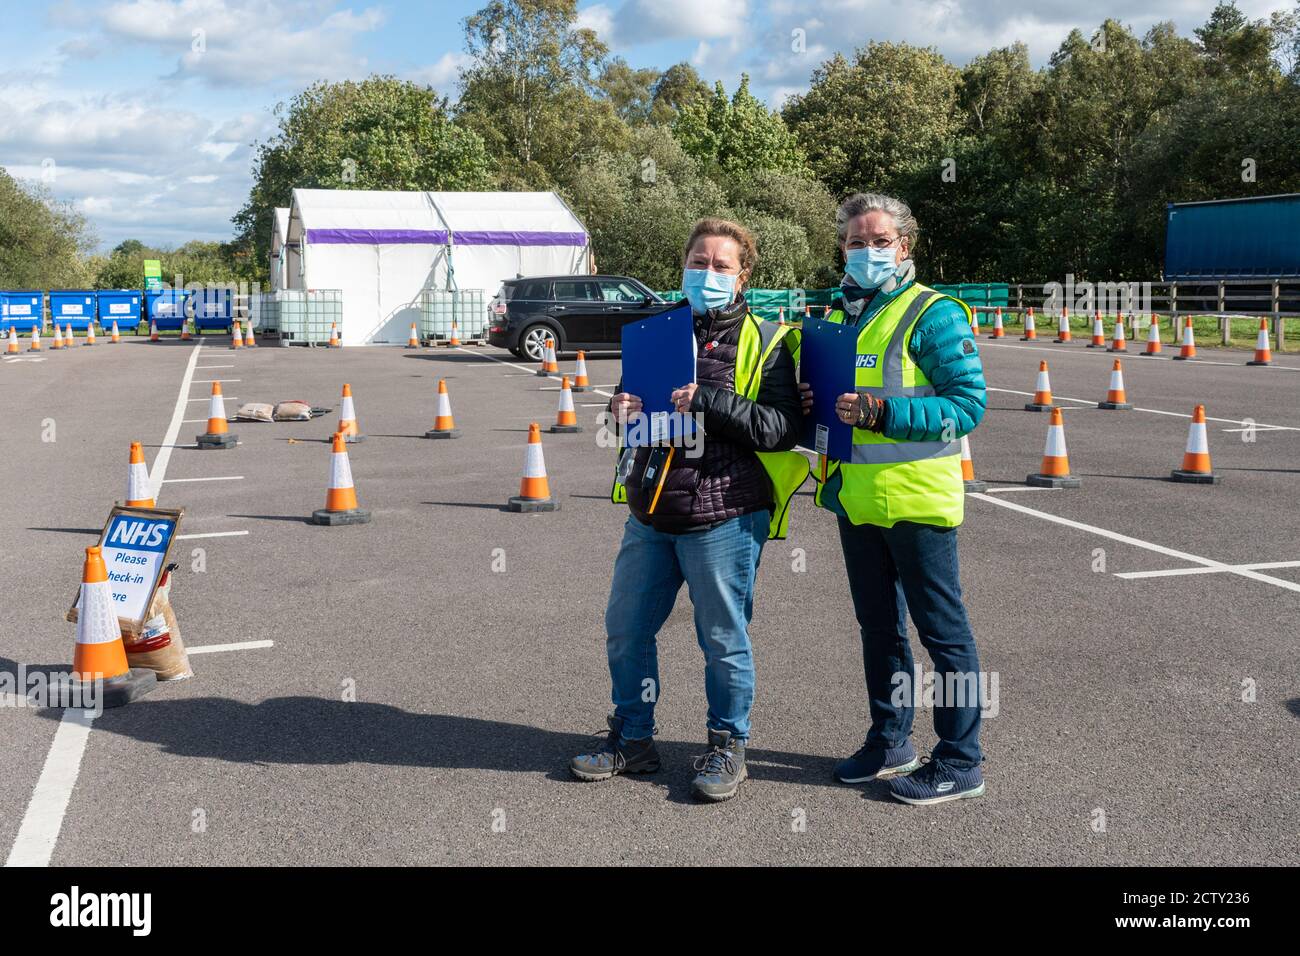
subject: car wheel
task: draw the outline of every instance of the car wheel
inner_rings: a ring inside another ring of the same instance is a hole
[[[519,348],[525,360],[538,362],[542,361],[545,342],[549,339],[556,339],[556,347],[559,351],[558,335],[548,326],[541,324],[536,324],[529,327],[519,336]]]

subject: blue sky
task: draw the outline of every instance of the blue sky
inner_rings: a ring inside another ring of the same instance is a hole
[[[75,203],[90,219],[103,249],[130,237],[169,246],[194,238],[225,240],[232,234],[230,218],[247,197],[253,144],[274,130],[273,106],[317,79],[359,78],[378,71],[429,83],[455,98],[457,70],[464,61],[462,19],[483,5],[479,0],[404,0],[176,0],[0,0],[0,165],[17,177],[44,181],[58,198]],[[581,0],[580,18],[632,65],[661,67],[690,60],[708,82],[720,78],[730,90],[746,71],[756,92],[774,107],[806,87],[811,70],[836,51],[848,53],[869,40],[899,40],[934,46],[955,62],[1019,39],[1028,44],[1035,63],[1041,65],[1073,27],[1090,33],[1109,15],[1140,33],[1159,20],[1173,20],[1185,35],[1207,18],[1214,0],[1147,0],[1138,11],[1131,2],[1051,0],[1010,3],[982,0]],[[1254,18],[1291,6],[1291,0],[1239,0],[1239,8]],[[805,50],[791,50],[794,30],[804,31]]]

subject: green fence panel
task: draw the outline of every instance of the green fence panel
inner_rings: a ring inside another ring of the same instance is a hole
[[[788,321],[801,320],[807,312],[818,317],[839,298],[841,291],[839,287],[811,290],[787,289],[747,289],[745,294],[752,311],[761,318],[774,321],[783,316]],[[967,283],[963,284],[933,286],[937,291],[959,298],[972,307],[1010,306],[1010,286],[1005,283]],[[674,303],[683,297],[680,290],[657,292],[661,298]]]

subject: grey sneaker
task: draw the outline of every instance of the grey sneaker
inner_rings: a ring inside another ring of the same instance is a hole
[[[735,795],[740,784],[747,776],[745,761],[745,742],[733,739],[730,732],[709,730],[708,734],[710,750],[696,758],[694,764],[697,774],[691,785],[693,795],[702,800],[713,802],[725,801]]]
[[[624,720],[611,714],[607,718],[609,729],[608,734],[596,733],[604,738],[597,747],[572,758],[569,767],[572,774],[581,781],[590,782],[605,780],[621,773],[651,773],[660,769],[660,759],[653,737],[636,740],[625,740],[620,737]]]

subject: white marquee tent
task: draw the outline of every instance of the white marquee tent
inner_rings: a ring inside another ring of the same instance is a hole
[[[289,262],[289,249],[286,244],[290,211],[288,207],[277,207],[274,212],[272,239],[270,251],[270,286],[273,291],[288,287],[286,279]],[[298,268],[295,259],[294,268]]]
[[[343,345],[406,342],[411,322],[418,320],[422,289],[482,289],[485,300],[494,295],[502,281],[522,275],[579,274],[588,272],[589,238],[584,226],[556,194],[549,192],[466,192],[462,193],[295,189],[283,241],[294,257],[285,256],[284,289],[342,289],[343,322],[340,332]]]

